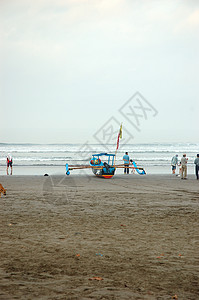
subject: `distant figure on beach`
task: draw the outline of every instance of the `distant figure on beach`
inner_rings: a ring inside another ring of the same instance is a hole
[[[124,170],[124,174],[127,174],[125,173],[129,174],[129,168],[130,158],[127,151],[126,153],[125,151],[125,155],[123,156],[124,166],[125,166]]]
[[[7,175],[9,175],[9,166],[11,168],[11,172],[10,175],[12,175],[12,165],[13,161],[12,160],[12,156],[9,154],[8,153],[7,160]]]
[[[135,168],[133,164],[134,161],[131,159],[130,160],[130,164],[134,167],[131,172],[132,173],[134,174],[135,172]]]
[[[179,165],[179,174],[175,176],[181,176],[182,169],[181,162],[180,160],[178,167]]]
[[[197,154],[197,156],[195,160],[194,159],[195,169],[197,181],[199,178],[199,173],[198,175],[199,171],[199,154]]]
[[[178,156],[176,153],[176,155],[172,157],[171,163],[172,169],[172,173],[175,174],[176,170],[176,165],[178,165]]]
[[[188,157],[187,159],[186,154],[183,154],[183,157],[181,159],[181,169],[182,167],[181,175],[181,179],[187,179],[187,165]]]

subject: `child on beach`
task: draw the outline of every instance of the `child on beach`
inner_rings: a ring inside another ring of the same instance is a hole
[[[182,169],[181,164],[181,160],[178,165],[179,169],[179,174],[175,175],[177,176],[181,176]]]
[[[130,172],[134,174],[135,174],[135,167],[133,165],[133,161],[134,160],[130,159],[130,163],[133,167],[132,171]]]

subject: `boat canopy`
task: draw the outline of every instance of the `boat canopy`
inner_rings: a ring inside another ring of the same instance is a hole
[[[97,154],[93,154],[92,156],[95,161],[97,159],[98,160],[101,156],[105,156],[106,157],[105,161],[106,160],[108,164],[109,165],[113,166],[115,162],[115,154],[101,153]],[[102,163],[101,163],[102,165],[104,164]]]
[[[115,154],[101,153],[99,154],[92,154],[92,156],[113,156],[114,158]]]

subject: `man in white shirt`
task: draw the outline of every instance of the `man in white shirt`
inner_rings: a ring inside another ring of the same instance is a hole
[[[181,169],[182,167],[181,175],[181,179],[187,179],[187,165],[188,157],[187,159],[186,154],[183,154],[183,157],[181,159]]]

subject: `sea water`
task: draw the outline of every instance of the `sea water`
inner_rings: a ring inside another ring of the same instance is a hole
[[[106,152],[115,154],[116,145],[111,144],[106,147],[96,144],[83,145],[79,144],[10,144],[0,143],[0,175],[6,175],[6,158],[8,154],[11,154],[13,159],[13,175],[42,175],[46,173],[51,174],[65,174],[65,164],[78,164],[83,165],[88,164],[92,154],[97,153]],[[199,153],[199,144],[190,143],[162,144],[155,143],[157,144],[135,144],[121,145],[117,152],[116,163],[119,164],[123,163],[122,158],[125,151],[128,151],[130,158],[134,160],[140,168],[141,166],[146,170],[147,174],[171,174],[171,159],[173,155],[178,154],[180,159],[183,153],[186,153],[188,158],[188,174],[194,174],[194,163],[193,163],[197,153]],[[74,174],[86,174],[83,172],[73,171]],[[122,173],[123,171],[118,169],[116,173]],[[87,172],[91,172],[88,169]]]

